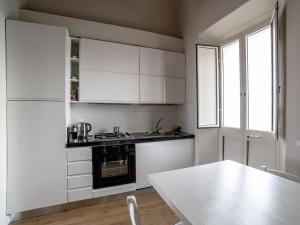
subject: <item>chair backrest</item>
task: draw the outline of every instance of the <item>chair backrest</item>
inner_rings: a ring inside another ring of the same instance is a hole
[[[296,176],[295,175],[284,172],[281,171],[268,169],[267,166],[261,166],[261,167],[264,171],[272,174],[275,175],[291,180],[296,182],[300,183],[300,177]]]
[[[128,196],[127,199],[127,203],[129,211],[129,213],[132,225],[141,225],[140,218],[139,216],[137,204],[135,196]]]

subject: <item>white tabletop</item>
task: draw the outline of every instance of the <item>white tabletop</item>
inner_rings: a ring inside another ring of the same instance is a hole
[[[300,184],[265,172],[230,161],[223,161],[215,163],[149,175],[149,181],[169,206],[186,225],[286,225],[296,225],[300,224]]]

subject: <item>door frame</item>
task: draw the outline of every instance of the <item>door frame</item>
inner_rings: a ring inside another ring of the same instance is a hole
[[[238,34],[219,43],[220,49],[220,114],[221,112],[220,119],[219,146],[219,161],[224,160],[225,156],[224,141],[224,136],[238,137],[242,137],[242,153],[243,163],[247,165],[249,164],[249,144],[250,140],[255,140],[259,142],[263,139],[270,143],[272,138],[274,138],[275,162],[275,168],[279,169],[280,166],[278,164],[279,160],[277,158],[279,154],[280,149],[278,144],[278,140],[274,137],[272,132],[268,132],[252,130],[247,130],[248,124],[248,90],[249,92],[248,84],[247,61],[247,49],[246,38],[247,36],[264,29],[270,25],[270,21],[267,20],[252,27]],[[240,128],[223,127],[223,75],[222,54],[222,48],[227,45],[234,42],[235,40],[239,40],[240,48],[240,94],[241,98],[240,105]]]

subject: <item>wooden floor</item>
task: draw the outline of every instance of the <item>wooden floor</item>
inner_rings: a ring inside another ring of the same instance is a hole
[[[127,205],[125,198],[124,199],[102,203],[95,205],[74,209],[69,210],[62,212],[41,216],[10,223],[14,225],[46,225],[44,224],[51,225],[131,225],[129,218]],[[142,221],[142,225],[172,225],[180,221],[159,196],[156,192],[153,193],[147,193],[137,196],[137,201],[139,208],[140,216]]]

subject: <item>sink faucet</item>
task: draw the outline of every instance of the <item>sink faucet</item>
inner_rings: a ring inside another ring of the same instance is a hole
[[[158,121],[155,128],[155,133],[159,133],[161,129],[161,127],[158,127],[160,123],[161,122],[165,120],[163,117],[162,119],[158,120]]]

